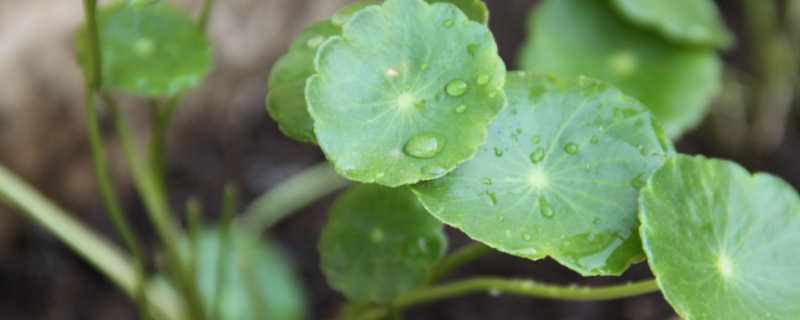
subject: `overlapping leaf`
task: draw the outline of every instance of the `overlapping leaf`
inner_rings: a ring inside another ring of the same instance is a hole
[[[800,319],[800,257],[797,253],[800,245],[800,200],[796,191],[784,181],[772,175],[760,173],[752,176],[742,167],[730,161],[706,159],[702,157],[676,156],[653,173],[646,188],[642,189],[640,201],[641,234],[650,265],[667,299],[677,312],[687,320],[704,319],[736,320],[753,319]]]
[[[670,40],[680,44],[684,44],[728,48],[734,43],[733,35],[727,29],[713,0],[611,0],[612,3],[622,15],[635,24],[656,30]]]
[[[504,252],[532,259],[538,259],[549,255],[568,267],[584,275],[621,274],[630,264],[645,259],[638,234],[637,198],[647,176],[675,151],[657,121],[641,104],[608,85],[587,78],[561,80],[549,75],[535,75],[514,72],[508,74],[506,87],[509,103],[507,108],[489,128],[489,139],[474,158],[442,178],[413,185],[412,189],[430,212],[444,222],[463,231],[471,237]]]
[[[170,5],[156,5],[139,8],[132,8],[119,5],[102,10],[98,14],[98,25],[101,48],[103,87],[113,90],[120,90],[147,97],[169,96],[178,94],[199,84],[209,71],[212,65],[212,47],[203,32],[197,28],[191,16],[181,10]],[[86,30],[84,26],[78,34],[77,43],[79,57],[84,66],[88,66]]]
[[[430,215],[407,188],[390,188],[377,185],[356,185],[338,199],[330,213],[330,221],[323,231],[319,244],[323,270],[331,287],[343,292],[348,298],[358,301],[386,302],[401,293],[421,285],[427,277],[431,266],[445,253],[447,245],[442,224]]]
[[[342,27],[354,13],[368,6],[379,4],[375,1],[363,1],[348,6],[340,10],[330,19],[322,20],[307,28],[292,42],[289,52],[277,61],[270,74],[269,81],[270,92],[266,99],[267,110],[273,119],[278,122],[280,129],[288,136],[296,140],[316,143],[316,139],[313,129],[313,120],[308,113],[305,101],[305,88],[307,78],[315,73],[314,60],[317,51],[321,44],[331,36],[341,35]]]
[[[331,37],[320,49],[315,62],[318,73],[308,79],[306,98],[319,143],[328,158],[342,175],[351,180],[395,186],[437,178],[454,169],[456,165],[471,158],[486,139],[486,127],[506,105],[503,90],[505,67],[497,52],[497,47],[491,33],[485,26],[471,21],[453,5],[438,3],[430,5],[421,0],[388,0],[381,6],[372,6],[355,15],[345,26],[342,37]]]
[[[259,320],[257,309],[265,310],[268,319],[283,320],[300,320],[306,318],[306,304],[299,279],[278,249],[267,243],[241,232],[232,232],[230,246],[223,254],[224,277],[221,288],[217,288],[217,271],[220,249],[220,233],[215,230],[205,230],[200,235],[197,247],[194,252],[198,255],[197,280],[202,299],[210,313],[217,298],[219,296],[218,309],[221,320]],[[251,293],[248,289],[257,288],[259,298],[263,299],[260,306],[254,306]],[[188,257],[188,242],[184,242],[184,256]],[[243,261],[249,261],[250,266],[245,266]],[[247,282],[256,280],[255,286]],[[243,272],[253,272],[249,275]],[[221,290],[218,296],[216,290]]]
[[[664,40],[653,31],[643,30],[626,22],[613,10],[607,1],[587,0],[547,0],[534,10],[529,26],[529,37],[520,56],[520,65],[526,70],[548,72],[561,76],[576,76],[583,75],[611,83],[619,88],[626,94],[638,99],[658,117],[670,138],[677,138],[700,123],[706,113],[708,105],[720,87],[721,75],[721,64],[713,49],[677,45]]]

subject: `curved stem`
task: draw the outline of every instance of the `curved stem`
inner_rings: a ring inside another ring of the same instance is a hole
[[[423,287],[407,293],[399,297],[387,307],[376,309],[366,314],[364,319],[371,320],[381,319],[387,316],[391,310],[400,310],[417,305],[460,296],[482,292],[489,292],[493,294],[510,294],[540,298],[560,300],[594,301],[601,300],[611,300],[634,296],[657,291],[659,290],[658,284],[654,279],[635,283],[603,287],[567,287],[543,284],[528,280],[516,280],[488,277],[483,277],[459,281],[432,287]]]
[[[426,283],[430,284],[435,283],[455,269],[469,262],[479,258],[492,251],[492,248],[482,243],[477,242],[469,245],[446,257],[433,266],[429,277]]]
[[[249,231],[259,233],[273,225],[293,212],[312,203],[349,184],[350,181],[340,176],[329,163],[325,162],[314,166],[265,192],[249,205],[240,220],[240,225]]]
[[[102,81],[100,44],[96,17],[96,0],[83,0],[83,4],[85,16],[87,37],[88,37],[90,72],[87,76],[89,87],[92,90],[99,88]]]
[[[203,6],[200,13],[197,24],[199,29],[205,31],[209,21],[212,10],[216,0],[204,0]]]

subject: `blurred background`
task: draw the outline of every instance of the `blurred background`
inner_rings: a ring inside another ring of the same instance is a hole
[[[181,212],[189,195],[201,197],[209,221],[217,219],[225,182],[234,181],[242,188],[242,206],[264,191],[308,167],[325,160],[317,146],[296,142],[284,136],[265,111],[266,81],[273,63],[287,51],[289,43],[305,26],[329,16],[349,0],[220,0],[213,14],[209,32],[216,48],[215,67],[207,82],[186,97],[170,131],[168,145],[168,175],[172,189],[171,200],[176,212]],[[118,240],[100,202],[86,135],[82,92],[82,77],[73,52],[74,31],[84,18],[80,0],[0,0],[0,161],[59,204],[107,236]],[[800,132],[797,127],[796,101],[791,96],[796,84],[760,88],[754,48],[747,37],[741,1],[717,0],[725,21],[738,37],[737,47],[721,54],[728,65],[725,88],[702,125],[676,143],[680,152],[732,159],[752,170],[774,173],[800,188]],[[133,302],[45,230],[4,207],[0,209],[0,320],[138,319]],[[406,319],[594,319],[679,320],[659,292],[623,300],[604,302],[561,302],[509,296],[475,295],[414,308],[406,314]],[[291,259],[306,288],[311,319],[334,319],[345,299],[328,287],[320,270],[316,243],[333,196],[280,222],[270,234]],[[494,252],[454,273],[451,278],[480,275],[528,278],[555,284],[602,285],[652,278],[646,262],[634,266],[622,276],[584,278],[549,259],[534,262]],[[524,38],[527,15],[537,0],[485,0],[491,12],[490,25],[509,70],[516,69],[516,54]],[[120,150],[109,122],[105,127],[116,181],[135,226],[152,254],[158,242],[132,187]],[[124,112],[135,122],[143,139],[148,125],[146,105],[130,100],[123,103]],[[471,241],[459,231],[448,229],[452,251]],[[180,4],[198,13],[201,0],[175,0]],[[751,120],[755,108],[765,108],[767,115]]]

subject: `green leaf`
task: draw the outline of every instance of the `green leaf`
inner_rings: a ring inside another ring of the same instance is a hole
[[[257,307],[253,306],[246,281],[252,279],[243,274],[242,259],[250,259],[255,267],[255,278],[259,280],[254,287],[260,288],[260,296],[263,300],[262,310],[266,310],[270,320],[296,320],[305,319],[307,307],[300,280],[293,271],[293,267],[287,263],[287,259],[277,248],[265,241],[251,237],[248,233],[234,231],[230,233],[232,237],[231,250],[225,253],[223,286],[218,305],[221,320],[257,320]],[[215,228],[202,231],[199,237],[198,246],[195,250],[198,255],[197,276],[198,286],[203,300],[210,311],[217,295],[217,264],[219,252],[220,234]],[[184,238],[183,249],[184,257],[188,257],[188,242]]]
[[[117,0],[118,3],[132,7],[142,7],[158,3],[162,0]]]
[[[642,30],[623,21],[612,9],[606,1],[590,0],[547,0],[533,12],[529,25],[529,38],[524,45],[519,63],[526,70],[548,72],[561,76],[576,76],[583,75],[605,81],[620,88],[624,93],[638,99],[656,115],[663,125],[668,136],[675,139],[698,125],[706,113],[708,105],[719,89],[721,81],[721,63],[712,49],[681,46],[665,41],[652,31]]]
[[[510,105],[489,128],[489,142],[483,146],[475,157],[441,179],[414,184],[412,189],[429,211],[443,222],[462,230],[471,237],[501,251],[532,259],[539,259],[549,255],[564,265],[584,275],[619,275],[632,264],[644,259],[638,234],[637,198],[647,176],[675,151],[657,121],[642,105],[610,86],[597,81],[580,78],[561,80],[552,76],[509,72],[505,88]]]
[[[377,185],[356,185],[338,199],[331,210],[329,223],[325,226],[319,242],[322,269],[331,287],[342,292],[350,299],[358,301],[386,302],[404,292],[417,287],[426,280],[431,266],[442,257],[448,246],[442,224],[430,215],[407,188],[390,188]]]
[[[209,71],[212,65],[212,47],[203,32],[196,27],[192,17],[183,11],[170,5],[156,5],[136,9],[123,6],[113,6],[98,12],[98,26],[101,46],[103,87],[112,90],[120,90],[146,97],[173,96],[198,85]],[[83,65],[88,66],[86,31],[84,25],[79,32],[77,39],[78,56]]]
[[[489,11],[486,5],[483,1],[477,0],[425,0],[429,3],[449,3],[457,6],[460,10],[464,12],[469,19],[480,23],[488,26],[489,18]]]
[[[632,22],[643,27],[655,30],[670,40],[680,44],[707,46],[722,48],[730,48],[734,43],[734,38],[724,23],[714,1],[710,0],[612,0],[611,2],[622,15]]]
[[[277,121],[282,132],[292,138],[300,141],[317,143],[313,128],[314,121],[309,115],[305,100],[306,79],[315,73],[314,60],[317,51],[321,44],[331,36],[341,35],[342,27],[350,18],[356,12],[371,5],[377,5],[378,1],[364,1],[352,4],[343,8],[330,19],[320,21],[307,28],[292,42],[289,52],[277,61],[270,74],[269,81],[270,92],[266,99],[267,110],[272,118]]]
[[[800,200],[796,191],[784,181],[772,175],[760,173],[751,176],[744,168],[730,161],[709,159],[701,157],[677,156],[667,162],[653,173],[640,198],[641,235],[651,268],[666,298],[679,314],[688,320],[701,319],[800,319],[800,257],[797,253],[800,242]]]
[[[397,186],[440,177],[455,168],[457,164],[470,159],[486,140],[486,128],[506,105],[503,90],[505,67],[497,52],[497,46],[491,33],[485,26],[470,21],[462,12],[451,5],[439,3],[430,5],[421,0],[388,0],[381,6],[372,6],[360,12],[345,25],[342,37],[332,37],[321,46],[315,61],[318,73],[308,79],[306,98],[318,140],[327,157],[341,174],[351,180]]]

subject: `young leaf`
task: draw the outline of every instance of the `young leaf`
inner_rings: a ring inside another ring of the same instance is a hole
[[[642,105],[610,86],[596,81],[580,78],[561,80],[552,76],[509,72],[505,88],[510,105],[489,128],[489,142],[481,148],[474,158],[442,178],[413,185],[412,189],[429,211],[443,222],[462,230],[471,237],[501,251],[532,259],[538,259],[549,255],[564,265],[584,275],[619,275],[632,264],[644,259],[638,234],[637,198],[647,176],[668,157],[674,153],[674,149],[655,118]]]
[[[215,229],[201,232],[198,241],[199,247],[194,250],[198,255],[197,278],[199,290],[209,312],[213,309],[213,304],[218,303],[219,319],[258,320],[256,308],[252,303],[246,282],[248,278],[243,274],[240,260],[245,257],[259,267],[254,269],[257,280],[256,288],[260,288],[260,296],[263,300],[261,308],[268,313],[269,319],[282,320],[300,320],[306,318],[306,306],[300,281],[280,251],[265,241],[253,238],[243,232],[232,232],[231,250],[224,253],[225,272],[223,276],[221,294],[217,294],[217,272],[220,237],[219,231]],[[183,245],[185,255],[188,256],[188,240]],[[215,302],[215,297],[220,297],[221,301]]]
[[[120,90],[147,97],[172,96],[198,85],[212,67],[212,48],[204,33],[196,27],[192,17],[183,11],[170,5],[155,5],[141,8],[133,8],[122,6],[113,6],[98,12],[98,24],[101,48],[103,87],[113,90]],[[79,32],[76,40],[79,58],[83,65],[88,65],[86,30],[84,25]]]
[[[356,185],[338,199],[331,210],[329,223],[325,226],[319,242],[322,268],[331,287],[343,292],[349,299],[360,301],[386,302],[400,294],[421,285],[426,279],[430,268],[446,251],[447,243],[442,224],[430,215],[407,188],[390,188],[377,185]]]
[[[277,121],[282,132],[292,138],[300,141],[317,143],[313,128],[313,120],[308,113],[305,101],[305,88],[307,78],[315,73],[314,60],[317,50],[323,42],[331,36],[341,35],[342,27],[354,13],[370,5],[377,5],[378,1],[364,1],[352,4],[343,8],[330,19],[320,21],[307,28],[292,42],[289,52],[277,61],[270,74],[269,81],[270,92],[266,99],[267,110],[272,118]]]
[[[308,79],[306,98],[318,140],[327,157],[341,174],[351,180],[397,186],[437,178],[454,169],[456,165],[471,158],[486,139],[486,128],[506,105],[503,90],[505,67],[497,52],[497,46],[491,33],[485,26],[471,21],[453,5],[439,3],[430,5],[420,0],[388,0],[381,6],[372,6],[360,12],[345,25],[342,37],[332,37],[321,46],[315,61],[318,73]]]
[[[155,4],[161,1],[162,0],[117,0],[118,3],[126,5],[132,7],[141,7],[150,5]]]
[[[612,0],[611,2],[622,15],[635,24],[656,30],[670,40],[682,44],[727,48],[731,47],[734,42],[734,38],[723,22],[715,3],[711,0]]]
[[[477,0],[425,0],[429,3],[437,3],[441,2],[446,3],[450,3],[458,7],[462,11],[464,12],[469,19],[480,23],[488,26],[489,18],[489,11],[486,5],[483,1]]]
[[[796,248],[800,243],[800,200],[796,191],[784,181],[772,175],[760,173],[751,176],[744,168],[730,161],[707,159],[702,157],[676,156],[654,172],[640,198],[641,235],[651,268],[666,298],[679,314],[688,320],[699,319],[800,319],[800,257]]]
[[[529,25],[529,37],[520,56],[520,64],[525,70],[548,72],[561,76],[574,76],[583,75],[611,83],[644,104],[659,118],[670,138],[678,138],[686,131],[694,128],[703,118],[711,99],[716,95],[721,81],[721,64],[713,49],[681,46],[665,41],[652,31],[645,31],[623,21],[612,9],[607,1],[589,0],[547,0],[533,12]]]

